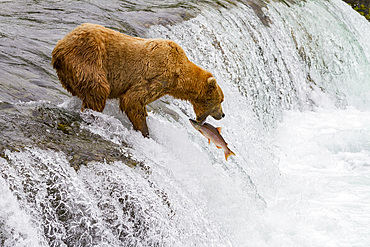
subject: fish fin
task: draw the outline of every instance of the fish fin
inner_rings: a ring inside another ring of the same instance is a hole
[[[221,133],[222,128],[220,127],[216,127],[217,130],[220,135]]]
[[[222,149],[222,147],[216,145],[216,146],[218,149]]]
[[[227,162],[228,157],[232,155],[236,156],[235,153],[230,150],[228,151],[230,152],[225,152],[225,159]]]

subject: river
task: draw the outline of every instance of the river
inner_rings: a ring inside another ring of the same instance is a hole
[[[0,246],[295,246],[370,246],[370,95],[370,23],[341,0],[273,1],[252,0],[188,1],[94,1],[0,1]],[[208,118],[209,123],[222,127],[222,134],[236,155],[225,162],[223,152],[211,144],[190,125],[188,119],[195,117],[190,103],[166,96],[148,106],[148,125],[151,138],[143,138],[140,133],[134,131],[127,117],[121,114],[116,100],[109,100],[103,114],[91,111],[80,112],[81,101],[70,96],[62,87],[51,65],[51,53],[57,41],[78,25],[86,22],[100,24],[133,36],[172,39],[182,46],[190,60],[213,73],[225,95],[223,106],[226,117],[220,121]]]

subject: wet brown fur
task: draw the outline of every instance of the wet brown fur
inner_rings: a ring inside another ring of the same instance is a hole
[[[68,34],[58,42],[52,53],[52,63],[64,88],[73,95],[79,97],[83,102],[81,110],[88,108],[97,111],[102,112],[105,106],[106,100],[112,98],[118,98],[121,110],[126,113],[133,125],[134,129],[142,132],[145,137],[149,134],[146,122],[146,105],[167,94],[177,98],[190,101],[193,105],[198,121],[204,121],[209,114],[218,120],[224,116],[221,106],[223,94],[212,74],[189,61],[182,48],[173,41],[160,39],[146,39],[129,36],[96,24],[82,24]]]

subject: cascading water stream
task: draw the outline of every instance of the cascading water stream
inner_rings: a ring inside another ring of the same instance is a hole
[[[109,101],[103,114],[90,111],[79,113],[81,101],[65,97],[60,87],[39,83],[43,90],[30,98],[40,99],[46,90],[48,100],[58,94],[58,102],[9,102],[9,93],[2,95],[0,124],[1,136],[10,141],[0,145],[0,189],[0,245],[8,246],[278,246],[367,246],[370,242],[369,218],[370,136],[370,70],[370,24],[340,0],[323,1],[309,0],[291,4],[287,1],[264,3],[258,11],[241,1],[215,4],[203,1],[187,15],[183,14],[182,5],[171,4],[171,15],[165,15],[165,6],[155,2],[155,16],[165,16],[168,20],[146,28],[148,22],[140,22],[138,17],[132,21],[133,29],[124,29],[147,36],[172,39],[183,47],[190,60],[213,73],[225,94],[224,110],[227,117],[220,121],[206,120],[214,125],[223,127],[222,134],[236,155],[225,162],[221,151],[212,146],[190,126],[188,119],[195,117],[190,103],[165,97],[148,106],[148,124],[151,138],[145,138],[133,130],[127,118],[121,114],[115,100]],[[78,15],[75,10],[69,12],[77,21],[104,22],[104,13],[109,16],[109,25],[120,23],[120,10],[127,17],[147,11],[149,5],[141,3],[131,5],[123,1],[112,1],[94,20]],[[77,171],[71,167],[90,153],[78,155],[69,149],[75,148],[71,135],[83,142],[95,142],[95,146],[108,147],[115,159],[111,160],[104,153],[94,154],[98,161],[88,162]],[[61,142],[72,143],[71,147],[39,146],[52,141],[53,128],[66,134],[68,138]],[[29,120],[36,117],[45,138],[32,144],[26,142],[34,133]],[[55,32],[42,49],[42,55],[53,48]],[[89,3],[90,11],[98,11],[99,3]],[[7,68],[5,77],[22,80],[13,76],[11,68]],[[58,10],[47,8],[48,16]],[[43,78],[52,72],[42,71]],[[66,127],[68,118],[74,123]],[[18,146],[11,143],[14,139],[19,141]]]

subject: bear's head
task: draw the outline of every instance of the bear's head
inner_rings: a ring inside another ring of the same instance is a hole
[[[211,116],[215,119],[218,120],[222,119],[225,115],[222,110],[221,104],[225,98],[221,89],[218,85],[214,77],[209,77],[206,82],[205,86],[197,99],[193,103],[194,111],[196,115],[196,121],[201,123],[206,120],[207,116]]]

